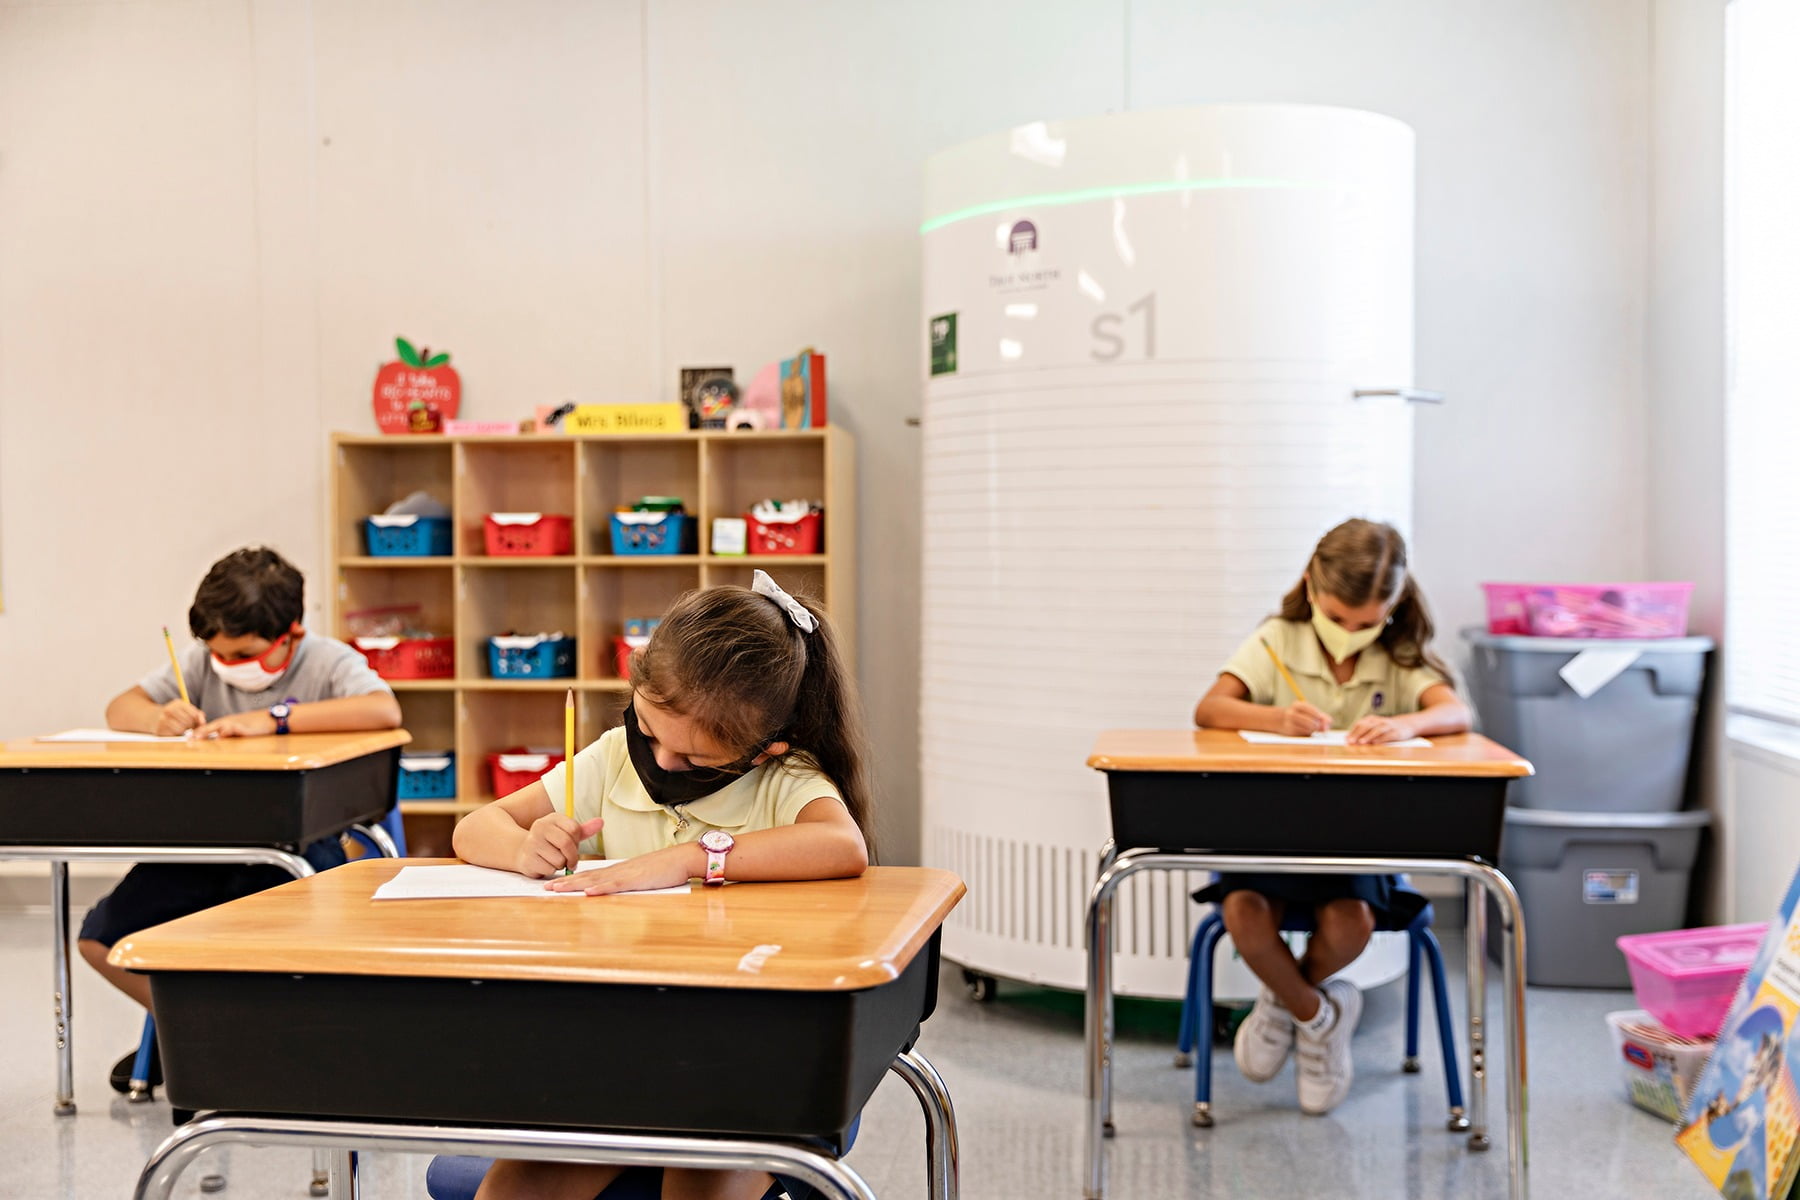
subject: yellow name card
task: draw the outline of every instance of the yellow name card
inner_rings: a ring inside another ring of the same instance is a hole
[[[661,434],[688,431],[687,409],[680,403],[653,404],[618,404],[578,405],[563,421],[563,429],[570,434],[589,435]]]

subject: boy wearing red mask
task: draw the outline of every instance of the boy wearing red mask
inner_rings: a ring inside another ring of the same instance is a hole
[[[167,662],[108,703],[105,717],[110,728],[168,736],[228,737],[393,728],[401,723],[401,710],[392,692],[357,650],[335,639],[307,633],[303,626],[303,579],[299,571],[273,550],[248,546],[214,563],[199,587],[189,613],[189,626],[197,642],[179,656],[192,703],[182,700],[173,669]],[[105,963],[112,944],[129,934],[285,882],[289,874],[273,866],[139,863],[86,915],[80,933],[80,953],[105,979],[148,1008],[148,978]],[[336,838],[314,842],[302,851],[317,870],[341,864],[346,858]],[[127,1091],[135,1050],[113,1067],[112,1084],[120,1092]],[[152,1082],[160,1081],[160,1065],[152,1069]]]

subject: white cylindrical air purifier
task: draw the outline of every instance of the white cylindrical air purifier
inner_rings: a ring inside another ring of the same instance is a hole
[[[924,858],[965,878],[970,895],[945,925],[944,954],[976,973],[1081,988],[1084,902],[1108,828],[1105,781],[1084,762],[1101,729],[1183,727],[1222,663],[1296,581],[1318,536],[1351,515],[1409,525],[1412,484],[1411,414],[1413,291],[1413,133],[1401,122],[1367,112],[1289,105],[1225,105],[1029,125],[941,152],[926,165],[923,302],[928,354],[924,410],[921,732]],[[1119,891],[1118,990],[1135,995],[1180,996],[1201,875],[1143,872]],[[1386,935],[1352,968],[1351,979],[1376,984],[1405,971],[1404,936]],[[1220,957],[1220,995],[1252,994],[1246,977]]]

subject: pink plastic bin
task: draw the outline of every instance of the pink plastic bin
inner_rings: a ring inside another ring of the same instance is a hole
[[[1672,638],[1686,635],[1692,582],[1642,582],[1636,583],[1551,585],[1499,583],[1483,583],[1488,609],[1488,629],[1491,634],[1579,638]]]
[[[1715,1037],[1724,1020],[1739,984],[1748,971],[1768,927],[1766,922],[1622,936],[1616,940],[1627,961],[1633,990],[1639,1004],[1673,1034],[1691,1038]]]

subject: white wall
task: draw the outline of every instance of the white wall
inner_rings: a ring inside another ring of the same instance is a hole
[[[1723,637],[1725,546],[1725,234],[1724,201],[1725,5],[1719,0],[1655,0],[1652,6],[1652,117],[1650,263],[1646,394],[1647,465],[1644,498],[1650,530],[1646,574],[1655,579],[1690,579],[1696,582],[1690,619],[1693,632]],[[1702,712],[1697,777],[1700,802],[1720,823],[1706,843],[1697,884],[1707,916],[1724,920],[1732,906],[1729,844],[1750,844],[1728,801],[1722,731],[1721,655],[1714,655],[1712,684]],[[1753,848],[1782,859],[1776,870],[1791,874],[1792,842],[1766,836],[1768,829],[1758,825]],[[1749,771],[1735,776],[1731,790],[1760,779],[1783,778]]]
[[[1482,578],[1638,576],[1651,568],[1648,462],[1658,453],[1646,418],[1656,81],[1651,15],[1673,0],[1366,0],[1166,0],[732,4],[719,2],[145,0],[133,5],[0,1],[0,560],[6,604],[0,631],[0,688],[0,732],[93,722],[104,698],[157,661],[156,625],[180,626],[191,589],[211,557],[239,542],[268,539],[323,581],[323,438],[332,428],[367,429],[369,377],[397,332],[453,351],[472,416],[513,416],[549,400],[665,396],[681,363],[733,362],[744,372],[810,342],[830,354],[834,418],[858,434],[862,493],[861,657],[894,851],[916,846],[917,528],[919,322],[917,233],[920,162],[945,145],[1031,119],[1230,99],[1307,101],[1367,107],[1405,119],[1419,132],[1418,380],[1452,399],[1419,419],[1417,557],[1446,629],[1479,620]]]

